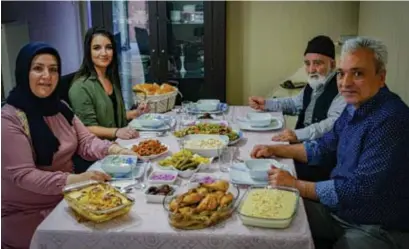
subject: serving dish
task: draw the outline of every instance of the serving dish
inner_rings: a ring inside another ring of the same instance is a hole
[[[191,177],[193,173],[198,171],[207,169],[213,160],[213,158],[208,158],[197,155],[188,150],[182,150],[158,162],[158,167],[165,170],[174,170],[178,172],[179,176],[186,178]]]
[[[224,149],[224,148],[228,146],[229,140],[228,136],[222,135],[212,135],[198,134],[189,135],[184,137],[183,144],[183,148],[201,156],[209,158],[215,158],[219,156]]]
[[[149,160],[157,158],[164,155],[168,153],[169,149],[169,146],[163,143],[156,139],[147,139],[139,142],[138,144],[126,146],[129,148],[137,154],[140,159],[144,160]]]
[[[158,170],[154,169],[151,173],[148,178],[148,182],[151,184],[166,184],[171,185],[176,181],[178,174],[178,172],[171,170]]]
[[[151,203],[162,203],[165,196],[173,197],[176,193],[178,187],[177,185],[157,184],[152,184],[148,186],[144,192],[144,194],[146,202]],[[170,191],[162,191],[166,189]],[[157,191],[152,191],[154,189]]]
[[[137,178],[140,177],[143,172],[143,162],[136,157],[138,156],[124,155],[109,155],[101,160],[101,169],[115,179],[123,179],[132,178],[132,176]]]
[[[134,202],[134,200],[128,196],[121,193],[114,187],[108,184],[90,180],[84,182],[68,185],[63,190],[64,199],[73,210],[74,210],[75,214],[86,220],[92,221],[98,223],[104,222],[125,214],[129,212]]]
[[[236,187],[231,185],[226,181],[220,180],[213,183],[207,184],[186,185],[180,188],[178,194],[174,197],[165,197],[163,204],[165,210],[168,214],[168,220],[170,225],[175,228],[187,230],[201,229],[218,224],[231,217],[239,202],[240,190]]]
[[[250,187],[241,200],[238,210],[239,216],[243,224],[245,225],[268,228],[285,228],[289,226],[298,209],[299,195],[299,191],[294,188],[273,186],[268,186],[266,187]]]

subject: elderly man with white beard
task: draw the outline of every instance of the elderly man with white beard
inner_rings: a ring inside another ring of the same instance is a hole
[[[285,98],[269,99],[253,96],[249,98],[249,106],[257,110],[276,111],[281,111],[285,114],[294,115],[298,115],[298,119],[295,130],[286,129],[271,139],[274,141],[287,141],[291,143],[296,143],[319,138],[332,129],[334,123],[344,109],[346,104],[343,98],[338,92],[336,79],[334,70],[335,68],[335,50],[333,41],[329,37],[320,35],[309,41],[304,54],[304,61],[305,69],[308,75],[308,84],[297,96]]]

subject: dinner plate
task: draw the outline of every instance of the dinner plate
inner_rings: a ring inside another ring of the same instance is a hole
[[[231,141],[229,141],[228,145],[234,145],[238,143],[243,137],[243,132],[239,130],[234,130],[233,128],[233,132],[236,132],[237,133],[239,137],[235,140]]]
[[[146,131],[165,131],[169,130],[176,125],[176,121],[174,117],[164,114],[146,113],[148,114],[144,114],[137,118],[132,120],[128,125],[130,127],[137,130]],[[145,127],[138,121],[142,119],[157,119],[164,120],[164,124],[158,127]]]
[[[238,120],[238,124],[240,128],[240,129],[244,130],[255,131],[263,131],[278,130],[283,128],[283,121],[280,119],[273,117],[272,121],[269,126],[263,127],[256,127],[252,126],[248,123],[242,120]]]

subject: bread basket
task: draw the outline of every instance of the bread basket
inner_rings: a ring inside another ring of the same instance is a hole
[[[150,108],[150,112],[155,113],[164,113],[170,111],[174,108],[176,102],[177,94],[181,94],[177,88],[178,82],[171,82],[177,86],[172,86],[168,84],[162,84],[160,87],[157,83],[150,84],[144,83],[146,84],[138,84],[133,87],[134,95],[134,103],[136,104],[144,102],[148,104]],[[165,87],[162,86],[165,86],[169,88],[172,87],[172,91],[167,92],[162,94],[161,90]],[[150,89],[155,89],[156,86],[156,91]]]

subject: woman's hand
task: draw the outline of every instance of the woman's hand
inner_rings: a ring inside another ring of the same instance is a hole
[[[115,143],[109,147],[108,152],[109,155],[128,155],[137,156],[137,154],[132,150],[122,147],[119,145]]]
[[[67,185],[77,183],[86,181],[91,180],[95,180],[100,182],[104,182],[110,180],[111,178],[112,177],[105,173],[104,172],[91,170],[80,174],[72,174],[67,177],[66,183]]]
[[[139,136],[139,132],[133,129],[128,127],[123,127],[125,128],[119,128],[116,132],[116,137],[122,139],[126,140],[138,138]]]
[[[136,109],[128,111],[127,114],[127,119],[130,120],[134,119],[140,116],[145,113],[148,113],[150,110],[150,108],[148,104],[146,103],[140,103]]]

